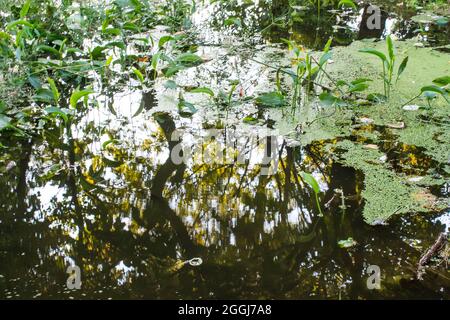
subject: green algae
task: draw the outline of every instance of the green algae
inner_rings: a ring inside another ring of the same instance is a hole
[[[396,174],[384,160],[384,154],[378,150],[365,148],[363,145],[346,140],[337,143],[335,147],[343,152],[337,157],[343,164],[361,171],[364,175],[364,187],[361,194],[365,201],[363,211],[363,216],[366,222],[370,224],[378,224],[387,220],[395,214],[403,214],[413,212],[424,212],[437,211],[445,208],[446,204],[430,194],[428,190],[417,185],[408,183],[406,177]]]

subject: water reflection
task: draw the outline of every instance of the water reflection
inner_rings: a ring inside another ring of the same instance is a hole
[[[258,118],[266,119],[263,111],[242,104],[241,109],[222,112],[210,107],[191,118],[181,118],[176,111],[176,92],[167,92],[160,83],[144,91],[131,87],[98,97],[98,107],[80,115],[69,128],[47,128],[43,136],[19,142],[12,139],[1,143],[9,147],[0,154],[0,276],[0,297],[5,298],[256,298],[298,299],[303,298],[450,298],[448,274],[428,273],[424,281],[413,280],[416,266],[421,254],[447,226],[446,213],[395,217],[388,226],[370,226],[363,221],[361,213],[364,204],[360,195],[364,181],[363,174],[333,161],[323,141],[295,148],[280,136],[277,153],[277,169],[272,175],[261,175],[262,166],[250,163],[174,163],[169,156],[178,142],[170,139],[176,130],[183,131],[182,142],[189,144],[205,143],[200,137],[211,126],[245,136],[255,128],[235,125],[246,111],[258,113]],[[264,30],[273,18],[282,15],[285,11],[268,13],[259,7],[232,2],[209,9],[215,25],[226,19],[221,13],[241,17],[246,32],[263,31],[262,36],[272,41],[291,36],[309,47],[322,47],[332,34],[338,44],[347,44],[357,37],[380,36],[358,30],[358,16],[345,12],[323,12],[319,31],[314,14],[298,9],[293,20],[287,18]],[[210,82],[214,90],[226,79],[237,77],[245,86],[245,93],[251,95],[269,84],[271,75],[262,66],[244,64],[239,55],[207,46],[223,39],[220,31],[212,32],[198,51],[205,54],[220,52],[215,61],[194,70],[184,70],[178,85],[192,85],[192,80]],[[312,191],[300,179],[300,171],[312,172],[320,182],[323,217],[318,211]],[[73,263],[82,269],[82,290],[66,290],[66,267]],[[382,291],[369,291],[366,285],[368,265],[380,265],[382,272]],[[413,26],[390,23],[386,16],[385,25],[403,36],[410,36]],[[388,154],[397,171],[408,161],[403,154]],[[358,243],[354,248],[341,249],[337,243],[350,237]],[[204,262],[197,266],[181,263],[198,256]],[[412,171],[434,164],[421,161]],[[198,26],[204,22],[201,14],[193,19]],[[420,150],[403,150],[419,157]],[[134,118],[141,105],[144,111]],[[231,36],[240,30],[229,30]]]
[[[201,20],[211,22],[214,28],[221,32],[208,32],[211,41],[217,43],[217,40],[230,35],[239,35],[248,38],[254,37],[254,41],[258,41],[261,33],[264,39],[274,43],[280,43],[282,38],[294,40],[308,48],[321,50],[329,39],[333,37],[335,45],[349,45],[352,41],[372,38],[379,39],[389,34],[395,35],[399,39],[409,39],[415,37],[426,44],[434,46],[441,46],[449,43],[450,33],[450,23],[439,24],[431,18],[425,19],[415,19],[416,15],[423,12],[401,4],[395,6],[389,1],[375,1],[361,5],[359,11],[353,11],[349,9],[324,9],[318,14],[317,9],[306,1],[299,1],[298,5],[293,5],[287,0],[257,2],[235,1],[219,2],[207,12],[202,11],[203,17],[198,17],[197,21]],[[371,28],[375,21],[373,17],[374,14],[379,14],[380,18],[376,28]],[[239,23],[223,22],[231,20],[239,19]]]
[[[2,161],[10,169],[2,168],[1,221],[1,291],[3,297],[22,298],[41,297],[160,298],[319,298],[448,297],[448,286],[440,278],[421,282],[411,281],[413,267],[420,255],[420,251],[409,245],[407,239],[420,241],[425,248],[444,227],[431,216],[398,218],[388,227],[371,227],[364,223],[360,215],[361,201],[359,194],[363,177],[352,169],[343,167],[329,159],[321,144],[314,144],[305,148],[292,148],[283,143],[279,148],[279,167],[275,175],[259,176],[260,167],[250,168],[246,165],[175,165],[167,155],[177,142],[167,142],[178,123],[169,113],[158,113],[148,120],[155,131],[149,130],[145,141],[122,140],[123,131],[108,130],[107,126],[95,131],[93,124],[86,126],[92,141],[71,137],[67,146],[35,140],[14,148],[14,152],[3,154]],[[298,177],[301,170],[316,173],[324,193],[322,203],[329,203],[323,217],[319,215],[313,196]],[[365,285],[365,269],[372,264],[380,265],[384,273],[382,292],[370,292]],[[81,291],[65,290],[66,266],[74,262],[82,269],[83,286]],[[352,236],[359,244],[353,249],[340,249],[336,242]],[[204,261],[202,265],[176,267],[179,262],[199,256]],[[98,149],[95,144],[106,133],[117,142]],[[335,196],[335,189],[343,189],[345,209],[341,207],[342,199]]]

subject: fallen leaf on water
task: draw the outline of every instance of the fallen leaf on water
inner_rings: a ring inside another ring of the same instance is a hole
[[[387,125],[389,128],[396,129],[404,129],[405,127],[405,123],[403,122],[398,122],[400,123],[389,124]]]

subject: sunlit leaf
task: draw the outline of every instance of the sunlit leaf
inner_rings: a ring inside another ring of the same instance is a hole
[[[313,190],[316,194],[320,193],[320,189],[319,185],[317,181],[311,174],[304,172],[300,172],[300,174],[305,183],[307,183]]]
[[[409,59],[408,55],[407,58],[406,56],[399,67],[397,75],[397,82],[399,78],[406,68],[409,60]]]
[[[84,90],[78,91],[78,90],[73,92],[70,98],[70,104],[72,108],[76,108],[77,104],[79,101],[81,99],[89,95],[94,93],[94,91],[90,90]]]
[[[20,12],[20,18],[23,19],[28,14],[32,1],[33,0],[27,0],[22,7],[21,11]]]
[[[370,49],[363,49],[359,50],[359,52],[371,54],[376,56],[380,58],[383,62],[387,62],[387,59],[385,55],[381,52],[377,50],[368,48]]]
[[[203,93],[211,96],[214,97],[214,93],[211,89],[204,87],[199,87],[201,88],[196,88],[189,91],[189,92],[194,93]]]

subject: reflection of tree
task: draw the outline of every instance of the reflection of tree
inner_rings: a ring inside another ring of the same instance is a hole
[[[1,245],[0,256],[11,261],[11,265],[1,265],[0,273],[10,279],[20,276],[21,280],[28,280],[17,290],[30,297],[40,292],[49,297],[62,297],[66,278],[64,259],[70,258],[83,268],[83,290],[69,295],[94,297],[181,298],[261,298],[338,297],[340,289],[343,298],[395,296],[402,284],[386,280],[386,292],[372,293],[365,289],[365,268],[370,264],[380,264],[387,280],[402,274],[407,263],[413,264],[419,253],[398,238],[398,233],[412,239],[430,239],[429,233],[441,231],[439,226],[429,227],[430,217],[415,217],[412,225],[395,222],[390,228],[368,226],[362,221],[358,194],[365,177],[330,160],[322,142],[303,148],[292,148],[283,143],[278,152],[278,169],[273,175],[260,176],[261,167],[237,164],[174,165],[169,157],[159,163],[153,155],[170,152],[177,142],[169,140],[177,124],[169,114],[159,113],[154,118],[160,129],[144,142],[125,141],[100,152],[74,135],[65,155],[54,145],[43,148],[37,141],[30,147],[31,155],[9,175],[0,177],[1,190],[19,190],[17,185],[25,185],[24,191],[12,192],[14,196],[0,194],[2,215],[10,218],[10,223],[0,225]],[[314,172],[321,180],[325,191],[321,197],[322,203],[331,202],[330,209],[323,206],[324,216],[319,218],[311,190],[300,179],[299,171]],[[68,197],[44,203],[29,194],[35,187],[58,186]],[[44,223],[26,214],[25,223],[13,223],[11,218],[20,215],[21,210],[6,210],[25,198],[26,212],[35,207],[44,212]],[[92,141],[99,140],[105,129],[116,141],[121,141],[120,133],[103,127],[100,131],[87,122],[86,128]],[[49,161],[64,164],[68,163],[56,175],[48,176],[40,174]],[[186,260],[198,256],[204,260],[201,266],[175,268],[177,259]],[[352,237],[361,245],[349,250],[339,248],[336,242]],[[343,189],[348,207],[342,212],[340,198],[330,202],[338,188]],[[117,269],[122,264],[130,268],[127,272]],[[0,283],[4,287],[13,287],[12,282]],[[407,288],[417,287],[415,283],[407,282]],[[405,260],[399,265],[398,256]],[[403,295],[412,295],[407,289]],[[25,256],[16,255],[23,251]]]

